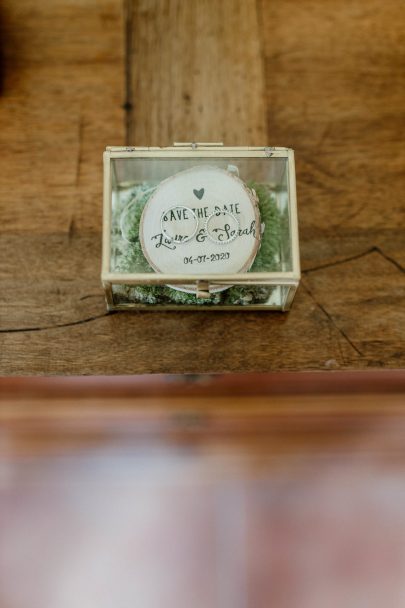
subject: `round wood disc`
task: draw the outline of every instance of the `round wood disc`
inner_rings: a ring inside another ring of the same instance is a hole
[[[160,273],[171,274],[230,274],[244,272],[250,268],[256,256],[260,242],[260,218],[257,197],[254,191],[235,175],[225,170],[211,166],[197,166],[190,169],[180,172],[161,182],[145,205],[140,222],[140,240],[143,252],[152,268]],[[192,285],[177,285],[171,287],[193,293],[197,289]],[[224,289],[230,286],[217,286],[213,291]]]

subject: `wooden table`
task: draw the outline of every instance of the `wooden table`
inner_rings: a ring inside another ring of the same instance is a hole
[[[404,79],[400,40],[402,17],[400,0],[329,1],[171,0],[84,0],[77,4],[62,0],[4,0],[0,11],[1,55],[0,139],[2,166],[0,174],[1,226],[1,332],[0,369],[3,374],[124,374],[158,372],[205,372],[395,368],[404,366],[405,308],[405,259],[402,125],[404,98]],[[102,152],[106,145],[167,145],[175,141],[218,141],[238,145],[283,145],[296,149],[299,214],[303,279],[291,313],[128,313],[107,315],[100,283]]]

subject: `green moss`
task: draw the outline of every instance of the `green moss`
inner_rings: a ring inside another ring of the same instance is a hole
[[[267,272],[276,271],[279,267],[280,236],[281,232],[281,217],[277,205],[275,196],[266,185],[251,183],[248,185],[255,190],[259,200],[259,207],[262,225],[264,228],[261,238],[261,245],[250,271],[253,272]]]
[[[125,273],[141,273],[154,272],[143,254],[139,238],[139,224],[144,207],[155,188],[147,184],[141,184],[130,191],[116,206],[114,213],[112,243],[113,249],[114,271]],[[140,286],[120,285],[114,287],[114,297],[117,303],[135,302],[145,304],[172,304],[205,306],[210,305],[242,305],[265,303],[271,295],[273,288],[269,286],[246,285],[240,286],[235,285],[224,291],[212,294],[209,299],[198,299],[195,295],[173,289],[167,286]],[[275,194],[265,185],[252,182],[247,185],[256,191],[258,197],[262,228],[261,245],[249,272],[269,272],[278,270],[280,262],[280,241],[282,218],[276,202]],[[120,221],[122,212],[124,221]]]

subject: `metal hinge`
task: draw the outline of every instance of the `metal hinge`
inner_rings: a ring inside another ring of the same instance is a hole
[[[224,145],[223,142],[174,142],[172,147],[189,147],[194,150],[195,150],[199,147],[220,147]]]
[[[156,151],[161,149],[159,147],[137,146],[107,146],[105,151],[114,152],[125,152],[152,151]]]

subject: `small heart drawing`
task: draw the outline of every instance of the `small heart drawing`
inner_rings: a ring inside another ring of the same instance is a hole
[[[204,194],[204,188],[202,188],[199,190],[194,189],[193,192],[196,197],[200,200],[201,200]]]

